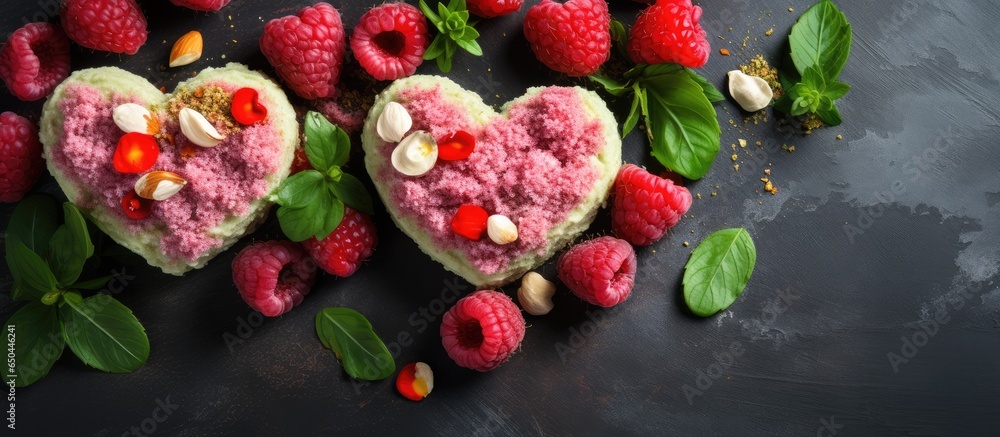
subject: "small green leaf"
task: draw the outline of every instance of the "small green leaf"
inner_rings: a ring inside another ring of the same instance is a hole
[[[342,221],[345,213],[345,208],[344,204],[341,200],[334,197],[327,200],[331,205],[327,208],[327,212],[324,218],[324,224],[322,230],[315,235],[316,240],[322,240],[328,237],[339,225]]]
[[[374,214],[373,200],[370,194],[360,180],[348,173],[344,173],[339,183],[331,186],[333,193],[348,206],[354,209],[370,215]]]
[[[707,98],[713,103],[723,101],[726,99],[718,89],[705,78],[694,71],[690,69],[686,69],[691,78],[692,79],[701,86]]]
[[[636,85],[633,86],[634,91],[631,105],[628,116],[623,124],[622,138],[625,138],[635,127],[637,125],[641,110],[640,105],[642,98],[645,91]]]
[[[31,250],[43,257],[47,255],[50,240],[57,228],[57,203],[52,196],[38,194],[28,194],[15,207],[6,230],[6,245],[9,252],[18,242],[22,242]]]
[[[60,332],[60,327],[57,310],[54,306],[45,305],[39,302],[31,302],[17,310],[4,325],[7,333],[16,335],[16,359],[14,363],[15,386],[20,387],[25,387],[46,376],[55,362],[60,358],[65,347],[64,340]],[[12,372],[4,372],[5,375]]]
[[[588,79],[599,85],[610,94],[617,97],[623,96],[629,93],[632,89],[627,83],[625,84],[619,82],[609,77],[599,74],[595,74],[588,76]]]
[[[281,228],[284,234],[293,242],[300,242],[306,240],[322,231],[325,222],[324,217],[325,211],[321,210],[322,203],[319,199],[329,199],[327,195],[317,196],[317,200],[302,207],[296,208],[282,206],[277,211],[277,217]]]
[[[136,370],[146,362],[150,349],[148,339],[143,327],[130,310],[112,297],[105,294],[98,294],[82,300],[70,299],[68,294],[59,310],[67,344],[77,357],[86,364],[103,371],[114,373],[126,373]]]
[[[395,372],[395,363],[391,354],[382,341],[375,333],[369,321],[358,312],[347,308],[326,308],[316,315],[316,333],[324,346],[333,351],[341,361],[346,372],[354,378],[373,381],[387,378]]]
[[[789,36],[789,43],[791,50],[791,57],[798,72],[804,75],[806,70],[811,67],[818,68],[824,78],[831,82],[838,77],[849,56],[852,37],[851,26],[848,22],[845,15],[829,0],[823,0],[807,10],[797,21],[793,26]]]
[[[58,282],[48,265],[41,257],[27,247],[24,243],[19,241],[13,249],[8,260],[16,290],[18,296],[11,296],[16,300],[34,300],[39,299],[46,293],[57,290]]]
[[[71,203],[67,202],[63,204],[65,223],[57,229],[50,241],[49,256],[49,264],[60,286],[66,287],[76,282],[82,272],[85,262],[94,254],[94,246],[91,241],[87,223],[80,211]]]
[[[611,19],[610,26],[610,32],[612,41],[615,43],[616,50],[623,59],[630,59],[627,50],[626,46],[628,38],[628,32],[624,25],[619,21],[615,19]]]
[[[434,11],[426,4],[424,0],[419,0],[418,4],[421,11],[428,19],[430,21],[436,25],[441,19],[439,15],[434,13]]]
[[[727,308],[737,299],[744,290],[754,269],[756,257],[756,249],[748,232],[740,227],[715,232],[702,241],[694,251],[686,264],[682,281],[685,302],[694,314],[707,317]]]
[[[828,83],[826,88],[823,93],[824,95],[828,97],[832,100],[836,100],[844,96],[852,88],[847,84],[842,82],[836,81]]]
[[[834,104],[828,110],[822,111],[817,113],[817,115],[823,122],[829,126],[839,126],[842,122],[842,118],[838,110]]]
[[[437,14],[423,1],[419,0],[419,5],[422,12],[434,25],[438,33],[434,38],[423,56],[424,60],[436,59],[438,67],[442,72],[449,72],[453,65],[453,58],[459,47],[475,56],[482,56],[482,48],[476,40],[481,34],[474,28],[475,23],[469,21],[470,15],[464,0],[452,0],[446,5],[440,1],[437,5]]]
[[[430,60],[438,58],[445,53],[445,44],[448,40],[447,38],[441,35],[437,35],[433,40],[431,44],[424,53],[423,58],[425,60]]]
[[[105,287],[110,281],[116,277],[116,275],[108,275],[106,276],[100,277],[84,281],[76,282],[69,288],[81,290],[86,290],[90,291],[99,290]]]
[[[651,141],[653,156],[666,167],[691,180],[698,180],[707,173],[720,147],[721,129],[717,121],[715,109],[707,98],[701,85],[697,84],[683,69],[671,68],[670,64],[651,65],[644,71],[641,82],[647,98],[647,128]]]
[[[309,111],[305,118],[304,128],[306,139],[305,151],[311,165],[320,172],[325,172],[333,166],[342,165],[337,163],[340,158],[346,157],[349,151],[345,152],[338,150],[345,145],[337,134],[338,128],[331,123],[322,115],[313,111]],[[349,140],[345,143],[348,149],[350,145]]]
[[[483,56],[483,51],[478,42],[474,40],[456,40],[457,45],[466,51],[475,56]]]
[[[299,208],[315,202],[317,196],[321,195],[325,188],[325,179],[323,174],[315,170],[307,170],[295,174],[286,179],[277,190],[276,195],[276,201],[280,206],[295,208]]]

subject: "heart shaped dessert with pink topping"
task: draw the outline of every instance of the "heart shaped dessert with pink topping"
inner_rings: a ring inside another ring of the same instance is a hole
[[[499,114],[483,102],[480,97],[445,78],[436,76],[415,76],[397,81],[379,95],[369,113],[362,136],[367,169],[395,224],[415,241],[424,252],[477,287],[488,288],[506,284],[541,264],[589,227],[606,198],[621,164],[621,145],[616,122],[603,100],[592,92],[576,87],[530,88],[525,95],[506,104]]]
[[[206,70],[179,85],[172,94],[164,94],[145,79],[114,67],[79,70],[58,86],[43,108],[40,137],[49,169],[71,202],[80,207],[92,222],[120,244],[143,256],[148,262],[167,273],[179,275],[203,265],[251,231],[263,220],[272,203],[267,197],[287,177],[299,139],[295,112],[281,89],[273,81],[236,63],[223,68]]]

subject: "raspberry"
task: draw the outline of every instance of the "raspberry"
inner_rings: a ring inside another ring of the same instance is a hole
[[[315,99],[334,95],[339,81],[346,45],[346,36],[339,12],[331,4],[321,2],[313,6],[304,8],[295,16],[287,16],[269,21],[265,27],[259,43],[261,50],[278,74],[295,93],[306,99]]]
[[[32,101],[40,99],[51,93],[54,88],[68,76],[70,69],[70,54],[69,41],[64,32],[57,26],[47,23],[30,23],[15,31],[0,50],[0,75],[13,95],[24,101]]]
[[[11,203],[19,201],[37,180],[43,169],[42,149],[38,137],[38,132],[33,123],[23,117],[11,112],[3,112],[0,116],[0,202],[7,202]]]
[[[69,38],[83,47],[116,53],[135,54],[147,39],[147,22],[141,10],[134,0],[68,0],[63,3],[61,13],[62,25]]]
[[[628,242],[614,237],[604,236],[576,245],[562,255],[558,262],[558,277],[578,297],[592,304],[604,307],[612,307],[627,299],[634,285],[637,263],[635,252]]]
[[[230,3],[231,0],[170,0],[174,5],[188,8],[193,10],[200,11],[213,12],[218,11]]]
[[[470,13],[483,18],[492,18],[507,15],[520,9],[524,0],[467,0],[467,7]]]
[[[460,366],[483,372],[494,369],[507,360],[518,348],[525,334],[525,321],[516,304],[505,294],[490,290],[480,290],[460,299],[443,317],[440,330],[443,345],[450,357]]]
[[[660,239],[668,229],[676,225],[692,204],[692,196],[686,188],[675,184],[672,180],[659,177],[631,164],[625,164],[617,175],[614,187],[614,197],[611,209],[612,227],[616,235],[638,246],[647,246]]]
[[[704,30],[698,22],[703,12],[700,7],[692,5],[691,0],[658,0],[655,4],[649,7],[639,15],[633,27],[627,43],[628,53],[634,62],[642,64],[655,64],[673,62],[692,68],[698,68],[705,65],[709,57],[710,47]]]
[[[353,32],[350,43],[354,56],[366,71],[377,80],[393,80],[412,75],[423,61],[423,55],[428,45],[428,29],[426,19],[416,7],[403,3],[390,3],[373,8],[363,15]]]
[[[374,223],[368,215],[345,206],[345,213],[342,221],[334,231],[324,239],[318,242],[314,237],[303,242],[303,246],[307,249],[323,270],[331,274],[342,277],[347,277],[356,272],[362,262],[371,256],[378,241]]]
[[[607,4],[604,0],[570,0],[562,4],[548,0],[544,0],[540,3],[530,8],[525,19],[523,27],[524,33],[537,59],[551,69],[572,76],[585,76],[595,73],[598,69],[610,56],[610,17]]]
[[[305,252],[300,245],[286,241],[269,241],[255,243],[241,250],[232,262],[233,280],[243,298],[249,306],[267,316],[272,318],[285,313],[302,302],[316,279],[316,270]]]

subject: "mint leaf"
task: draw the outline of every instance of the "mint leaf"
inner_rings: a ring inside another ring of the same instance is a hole
[[[339,225],[342,221],[345,213],[344,203],[339,199],[334,197],[332,198],[328,198],[331,205],[327,207],[327,211],[324,217],[324,223],[322,229],[314,236],[319,240],[326,239]]]
[[[374,214],[373,201],[370,194],[361,181],[351,174],[343,173],[339,182],[331,185],[331,190],[343,203],[352,208],[370,215]]]
[[[77,282],[73,284],[70,288],[78,290],[85,290],[92,291],[99,290],[105,287],[110,281],[116,277],[116,275],[108,275],[84,281]]]
[[[57,280],[48,265],[41,257],[31,250],[22,242],[18,241],[9,255],[8,263],[10,267],[15,286],[12,298],[16,300],[34,300],[39,299],[47,293],[57,290]]]
[[[756,258],[756,249],[748,232],[740,227],[715,232],[702,241],[694,251],[686,264],[682,281],[684,300],[692,312],[698,316],[707,317],[727,308],[742,294],[754,269]]]
[[[690,69],[686,69],[686,70],[691,78],[702,87],[703,91],[710,102],[714,103],[725,100],[725,98],[720,91],[704,77]]]
[[[823,94],[828,97],[832,100],[836,100],[844,96],[852,88],[847,84],[842,82],[836,81],[827,84]]]
[[[65,343],[60,331],[60,326],[55,307],[36,302],[31,302],[17,310],[4,325],[5,329],[16,336],[16,359],[14,363],[15,386],[20,387],[25,387],[46,376],[55,362],[60,358],[65,347]]]
[[[347,308],[326,308],[316,315],[316,332],[323,345],[334,352],[343,365],[346,372],[354,378],[373,381],[384,379],[392,375],[395,370],[395,363],[392,356],[382,341],[375,333],[369,321],[358,312]]]
[[[126,373],[136,370],[146,362],[150,348],[145,330],[129,309],[107,294],[98,294],[82,300],[74,293],[68,293],[59,309],[63,325],[66,342],[75,355],[88,365],[103,371],[114,373]]]
[[[702,87],[697,83],[681,68],[666,63],[647,67],[642,73],[641,86],[646,90],[646,101],[647,128],[652,144],[652,154],[664,166],[691,180],[699,179],[706,174],[719,150],[721,133],[714,108],[706,96]]]
[[[300,242],[306,240],[322,231],[324,224],[324,212],[320,210],[321,206],[319,200],[301,207],[296,208],[288,207],[282,207],[277,210],[277,217],[281,228],[284,234],[293,242]],[[329,199],[326,195],[321,197]]]
[[[624,59],[631,59],[628,55],[627,48],[628,32],[624,25],[619,21],[615,19],[611,19],[610,24],[610,30],[611,38],[615,45],[616,49],[621,57]]]
[[[811,67],[817,67],[824,78],[831,82],[838,77],[849,56],[852,37],[851,27],[843,13],[830,0],[823,0],[810,8],[800,17],[792,28],[789,38],[791,57],[798,72],[804,75],[806,70]]]
[[[80,211],[71,203],[67,202],[63,204],[65,223],[57,229],[50,240],[49,255],[49,264],[60,286],[66,287],[76,282],[82,272],[85,262],[94,254],[94,246],[91,241],[87,223]]]
[[[826,124],[830,126],[836,126],[842,124],[842,119],[838,109],[837,109],[835,105],[830,105],[832,106],[828,109],[817,112],[817,116]]]
[[[29,249],[42,256],[46,256],[51,237],[57,228],[57,202],[50,195],[30,194],[22,199],[14,209],[6,230],[6,243],[8,254],[18,242],[23,242]]]
[[[604,75],[594,74],[587,77],[588,79],[599,85],[610,94],[617,97],[623,96],[629,93],[631,89],[628,84],[624,84]]]
[[[329,122],[324,116],[311,110],[305,117],[304,128],[306,139],[305,151],[311,165],[320,172],[327,172],[331,167],[343,165],[346,161],[349,153],[350,145],[349,139],[343,130]]]
[[[635,127],[638,121],[641,109],[640,103],[645,99],[645,90],[633,84],[633,97],[629,113],[622,127],[622,138],[626,137]]]
[[[317,197],[323,193],[325,185],[325,178],[323,174],[315,170],[307,170],[295,174],[286,179],[281,185],[276,192],[276,202],[283,207],[300,208],[315,202]]]
[[[481,34],[474,28],[475,23],[468,22],[470,17],[465,0],[451,0],[448,5],[438,2],[436,14],[423,0],[419,0],[418,4],[421,11],[427,18],[438,32],[423,56],[424,60],[436,59],[439,69],[443,72],[449,72],[453,64],[452,60],[459,47],[475,56],[482,56],[483,52],[481,47],[476,40]]]

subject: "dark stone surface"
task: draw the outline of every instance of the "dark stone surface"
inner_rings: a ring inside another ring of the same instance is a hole
[[[470,286],[428,259],[380,213],[376,216],[381,242],[374,260],[350,279],[321,278],[306,301],[287,316],[262,322],[240,299],[229,278],[232,249],[203,269],[178,279],[144,266],[124,266],[124,272],[134,277],[117,297],[134,310],[147,329],[153,350],[145,367],[129,375],[109,375],[86,367],[68,351],[44,380],[16,392],[17,431],[31,435],[91,434],[116,437],[145,422],[163,435],[366,433],[481,435],[653,434],[660,435],[840,435],[995,435],[1000,407],[1000,295],[996,283],[1000,261],[1000,149],[996,148],[999,55],[988,37],[1000,15],[996,2],[876,2],[844,0],[838,2],[854,26],[853,54],[841,78],[854,88],[839,104],[846,123],[804,136],[781,130],[774,120],[750,125],[730,100],[718,106],[724,147],[708,177],[688,186],[702,197],[671,235],[652,247],[638,250],[640,274],[633,296],[617,309],[601,310],[587,306],[561,288],[551,315],[531,318],[522,350],[498,370],[484,374],[455,367],[439,345],[439,315]],[[74,48],[73,68],[116,64],[169,89],[196,69],[237,61],[270,71],[255,42],[267,20],[295,12],[307,3],[236,0],[219,14],[194,13],[162,2],[140,1],[150,20],[150,39],[137,56],[119,56]],[[391,381],[353,384],[312,333],[315,313],[328,306],[350,306],[366,315],[386,342],[399,350],[398,365],[423,360],[435,369],[437,385],[429,399],[417,405],[398,396]],[[750,229],[760,257],[746,292],[728,311],[705,320],[692,316],[684,308],[679,284],[684,262],[696,243],[713,231],[737,225]],[[725,73],[757,53],[779,60],[784,35],[810,1],[755,2],[703,0],[704,21],[714,52],[703,74],[722,87]],[[521,94],[527,86],[571,83],[543,69],[529,52],[519,27],[527,6],[520,13],[480,24],[485,57],[459,56],[451,78],[497,105]],[[160,72],[174,39],[193,28],[206,34],[205,58],[191,66]],[[5,36],[27,21],[55,19],[55,0],[5,2],[0,28]],[[636,132],[625,140],[625,160],[654,166],[643,138]],[[41,103],[25,104],[0,91],[0,107],[37,118]],[[352,27],[371,2],[338,1],[346,25]],[[616,0],[613,14],[630,23],[640,5]],[[167,401],[178,406],[162,423],[153,422],[154,409]],[[274,219],[246,241],[281,236]],[[751,145],[737,151],[741,170],[733,171],[730,145],[743,138]],[[765,165],[779,189],[776,196],[761,192]],[[35,189],[61,195],[53,179],[46,177]],[[8,318],[16,306],[2,296],[0,317]],[[11,286],[6,268],[0,274],[4,296]],[[13,208],[0,206],[0,222],[6,222]],[[909,358],[893,367],[890,352]],[[541,270],[550,278],[556,273],[551,262]],[[591,231],[606,233],[606,218]],[[420,72],[437,72],[430,62]],[[717,55],[724,46],[733,56]]]

